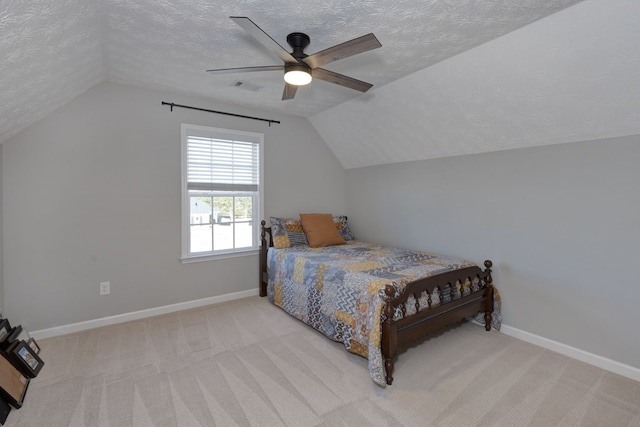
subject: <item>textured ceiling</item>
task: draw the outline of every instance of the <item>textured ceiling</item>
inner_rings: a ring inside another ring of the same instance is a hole
[[[327,69],[372,83],[376,89],[561,10],[581,0],[337,0],[321,2],[316,0],[242,0],[233,2],[205,0],[0,0],[0,91],[3,101],[0,105],[0,141],[4,141],[96,84],[106,80],[158,89],[308,117],[355,98],[372,96],[320,81],[299,89],[295,100],[280,101],[283,85],[281,73],[271,72],[216,76],[205,73],[205,69],[280,64],[278,60],[231,20],[229,16],[247,16],[286,48],[286,34],[296,31],[305,32],[311,37],[310,54],[373,31],[382,44],[382,48],[326,65]],[[251,90],[232,87],[238,79]]]
[[[309,120],[346,169],[350,168],[518,148],[640,134],[640,0],[588,0],[504,36],[377,89],[370,99],[356,98],[312,116]]]

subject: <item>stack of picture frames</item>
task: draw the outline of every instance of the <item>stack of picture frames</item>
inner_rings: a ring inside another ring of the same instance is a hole
[[[9,405],[15,408],[20,408],[24,400],[30,380],[36,377],[44,365],[44,361],[39,357],[40,349],[36,341],[27,334],[20,325],[12,327],[8,319],[0,319],[0,423],[4,423],[10,409]]]

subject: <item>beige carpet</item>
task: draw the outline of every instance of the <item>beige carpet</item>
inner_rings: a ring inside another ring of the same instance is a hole
[[[11,412],[6,426],[250,426],[640,426],[640,384],[494,331],[488,334],[482,327],[467,323],[443,333],[400,355],[396,365],[395,385],[383,389],[371,383],[365,360],[346,352],[341,344],[332,342],[271,305],[267,300],[255,297],[39,341],[46,364],[38,378],[31,383],[23,408]]]

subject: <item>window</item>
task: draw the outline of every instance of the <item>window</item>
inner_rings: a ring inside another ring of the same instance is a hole
[[[183,198],[182,213],[182,256],[183,260],[212,258],[218,256],[257,250],[259,246],[259,227],[262,202],[261,192],[262,184],[262,156],[263,134],[183,124],[182,129],[182,192]]]

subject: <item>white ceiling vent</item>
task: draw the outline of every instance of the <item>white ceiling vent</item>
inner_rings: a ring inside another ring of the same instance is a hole
[[[242,89],[254,92],[258,92],[264,88],[264,86],[261,86],[254,84],[238,80],[239,81],[234,81],[231,86]]]

